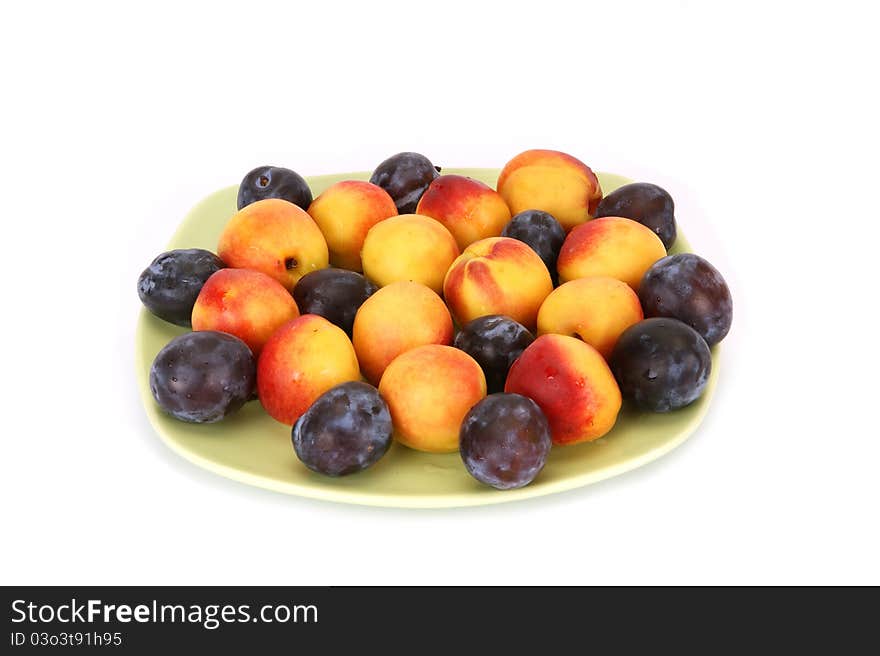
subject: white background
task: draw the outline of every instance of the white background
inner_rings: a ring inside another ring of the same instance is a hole
[[[536,2],[282,3],[157,3],[4,3],[0,18],[0,187],[0,302],[2,414],[0,582],[41,584],[676,583],[880,583],[878,524],[878,251],[877,21],[864,3],[612,3]],[[733,329],[723,348],[721,377],[713,407],[699,432],[679,450],[644,469],[574,492],[504,506],[444,511],[403,511],[349,507],[294,498],[246,487],[199,470],[168,451],[147,425],[133,375],[133,331],[139,307],[134,282],[194,202],[262,163],[290,166],[305,175],[368,169],[398,150],[417,150],[446,166],[499,166],[522,149],[562,148],[599,169],[659,183],[675,196],[679,224],[697,249],[724,273],[736,299]]]

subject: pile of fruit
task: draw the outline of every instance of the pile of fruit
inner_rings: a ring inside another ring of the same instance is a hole
[[[624,401],[645,412],[672,412],[693,402],[704,392],[711,366],[710,347],[724,338],[731,326],[732,300],[724,279],[710,263],[694,254],[666,255],[676,238],[673,199],[656,184],[630,183],[604,197],[597,176],[582,161],[558,151],[531,150],[515,156],[502,170],[495,189],[468,177],[444,174],[420,153],[399,153],[379,164],[369,181],[336,182],[315,199],[305,179],[287,168],[260,167],[247,174],[239,186],[238,208],[221,233],[216,254],[198,248],[161,253],[140,276],[137,287],[143,304],[159,318],[194,330],[170,341],[156,356],[149,375],[152,395],[163,410],[183,422],[219,422],[256,397],[272,418],[292,427],[293,452],[306,467],[331,477],[352,474],[376,464],[395,440],[409,448],[438,453],[459,451],[468,473],[499,490],[526,486],[540,473],[551,447],[600,439],[612,429]]]

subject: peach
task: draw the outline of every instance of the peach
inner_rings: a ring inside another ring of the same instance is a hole
[[[629,327],[643,319],[643,313],[638,297],[629,285],[616,279],[603,276],[596,276],[569,281],[555,289],[545,300],[538,312],[537,323],[539,335],[551,333],[575,336],[592,346],[608,359],[621,333]]]
[[[469,245],[452,265],[446,276],[443,287],[445,299],[460,326],[478,317],[493,314],[505,315],[534,331],[539,307],[553,289],[549,272],[540,257],[525,243],[511,238],[495,237],[481,240]]]
[[[203,286],[193,307],[192,318],[192,330],[216,330],[231,334],[239,338],[247,344],[256,357],[264,345],[277,328],[286,322],[299,316],[298,307],[289,292],[276,280],[262,273],[243,269],[221,269],[210,276]]]
[[[308,208],[308,213],[314,220],[320,229],[327,243],[329,251],[329,262],[333,266],[362,273],[361,252],[366,234],[377,223],[389,217],[397,215],[397,209],[391,196],[382,188],[365,181],[347,180],[332,185],[319,195]]]
[[[296,421],[321,394],[341,383],[361,380],[357,359],[351,343],[343,330],[318,315],[306,314],[286,323],[275,332],[264,347],[257,364],[257,390],[260,401],[268,413],[276,420],[287,425],[293,425]]]
[[[230,219],[219,238],[218,255],[229,267],[256,270],[271,276],[291,292],[299,278],[309,272],[328,266],[328,251],[326,242],[319,228],[306,212],[288,201],[273,198],[255,202],[243,208]]]
[[[591,218],[602,198],[602,191],[597,177],[587,165],[572,156],[558,151],[537,149],[522,152],[507,163],[498,178],[497,189],[514,215],[529,209],[543,210],[554,216],[567,231]]]
[[[619,217],[603,217],[576,228],[569,233],[560,251],[557,264],[560,282],[592,276],[607,276],[621,280],[637,291],[643,276],[653,263],[667,255],[661,239],[649,228],[635,221]]]
[[[417,213],[431,217],[439,221],[453,234],[461,250],[481,239],[501,235],[502,230],[511,219],[511,212],[504,200],[495,190],[480,181],[460,175],[441,175],[432,182],[421,198],[417,207]]]
[[[582,341],[570,336],[547,334],[538,337],[513,364],[506,381],[505,392],[521,394],[534,400],[544,413],[549,423],[554,444],[571,444],[598,439],[609,432],[615,424],[622,402],[620,390],[605,360],[596,349]]]
[[[454,238],[444,226],[434,219],[414,214],[407,214],[386,219],[370,229],[364,242],[362,253],[364,272],[367,277],[381,287],[398,281],[410,281],[422,284],[441,294],[444,277],[448,269],[459,254],[459,250]]]
[[[430,344],[450,345],[453,334],[453,324],[448,310],[440,297],[425,285],[412,282],[396,282],[381,288],[366,300],[359,308],[353,324],[353,343],[364,376],[374,384],[378,384],[387,366],[399,355],[413,348]]]
[[[408,447],[427,452],[444,453],[458,450],[460,426],[469,409],[486,396],[486,382],[482,369],[474,359],[462,351],[453,347],[440,345],[426,345],[407,351],[393,360],[386,370],[379,385],[380,393],[387,403],[391,412],[395,439]]]

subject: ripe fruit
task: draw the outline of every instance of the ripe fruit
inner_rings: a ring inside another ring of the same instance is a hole
[[[361,250],[368,231],[377,223],[389,217],[397,215],[397,210],[391,197],[380,187],[364,181],[349,180],[336,183],[320,194],[308,208],[308,213],[314,220],[320,229],[327,243],[330,265],[358,272],[362,272]]]
[[[505,392],[522,394],[534,400],[545,414],[550,425],[554,444],[570,444],[598,439],[607,433],[614,426],[622,401],[619,388],[603,357],[592,347],[577,338],[560,335],[544,335],[538,337],[512,365],[505,387]]]
[[[732,297],[723,276],[706,260],[694,254],[687,253],[670,256],[659,260],[646,272],[638,294],[647,317],[669,317],[679,319],[696,330],[710,347],[719,342],[728,334],[732,321]]]
[[[592,276],[608,276],[625,282],[637,291],[644,274],[653,263],[667,254],[659,237],[648,228],[633,220],[617,217],[607,217],[593,220],[572,230],[567,237],[561,249],[557,263],[560,282]]]
[[[226,266],[216,255],[204,249],[180,249],[162,253],[143,271],[138,280],[138,292],[140,299],[150,312],[164,320],[182,326],[190,327],[193,306],[203,285],[212,274]]]
[[[392,439],[392,429],[391,416],[387,405],[374,387],[359,381],[352,381],[335,386],[320,396],[296,422],[292,430],[292,442],[298,458],[312,471],[331,476],[341,476],[364,470],[379,460],[389,449]]]
[[[416,210],[416,213],[434,218],[444,225],[453,235],[460,249],[464,249],[470,244],[483,238],[499,236],[503,228],[510,220],[510,211],[502,197],[492,188],[480,181],[460,175],[441,175],[432,182],[420,200]]]
[[[460,454],[467,470],[477,480],[501,490],[523,487],[531,482],[543,468],[552,445],[549,426],[546,417],[532,400],[517,394],[492,394],[473,406],[463,420],[460,433]]]
[[[163,410],[180,420],[195,423],[209,423],[221,420],[239,409],[253,395],[256,373],[255,359],[246,344],[232,335],[216,331],[191,332],[177,337],[163,348],[155,358],[150,371],[150,389],[156,401]]]
[[[285,200],[269,199],[254,202],[238,212],[230,219],[220,236],[218,248],[218,255],[229,267],[259,271],[272,277],[290,292],[299,279],[308,272],[328,267],[328,251],[326,242],[319,228],[305,211]]]
[[[394,359],[384,372],[378,390],[389,405],[393,422],[395,438],[403,444],[418,450],[439,453],[457,451],[461,422],[469,409],[486,395],[486,382],[480,366],[467,354],[452,347],[433,344],[408,350]]]
[[[370,179],[371,183],[383,188],[391,197],[394,201],[399,214],[408,214],[415,213],[418,202],[429,185],[439,174],[439,170],[423,155],[412,152],[403,152],[392,156],[385,160],[377,166]]]
[[[595,212],[595,218],[614,216],[632,219],[646,226],[656,233],[668,250],[675,242],[677,232],[674,214],[674,202],[670,195],[662,188],[653,184],[640,182],[624,185],[602,199]]]
[[[487,383],[487,391],[491,394],[503,391],[504,386],[510,367],[526,347],[534,341],[534,337],[525,327],[509,318],[499,315],[487,315],[473,320],[464,326],[454,339],[454,346],[465,352],[476,360],[483,370]]]
[[[637,295],[627,284],[616,279],[602,276],[594,276],[567,282],[555,289],[545,300],[538,313],[538,334],[554,333],[574,336],[594,347],[607,359],[621,333],[627,328],[643,319],[643,314]]]
[[[360,274],[342,269],[327,268],[311,272],[301,278],[294,289],[293,296],[301,314],[314,314],[319,315],[341,328],[351,337],[354,318],[358,309],[367,298],[379,288]]]
[[[556,268],[558,256],[566,235],[560,223],[549,213],[538,210],[526,210],[514,216],[502,231],[501,236],[517,239],[529,245],[541,258],[551,275],[554,285],[558,282],[558,274]]]
[[[378,384],[387,366],[400,354],[413,348],[429,344],[450,344],[453,336],[453,325],[451,316],[441,298],[427,287],[418,283],[408,282],[396,282],[380,289],[367,299],[357,312],[353,326],[353,343],[364,376],[374,385]]]
[[[446,275],[443,287],[445,300],[457,322],[462,325],[478,317],[493,314],[506,315],[530,329],[535,327],[538,308],[553,288],[549,273],[538,255],[527,245],[517,240],[503,237],[497,237],[480,240],[468,246],[452,265]]]
[[[258,360],[257,369],[257,387],[260,400],[267,412],[279,422],[292,426],[315,400],[325,392],[338,384],[361,379],[357,359],[350,341],[342,330],[320,316],[307,314],[286,323],[275,332],[266,344]]]
[[[280,167],[262,166],[254,169],[247,174],[240,184],[237,201],[237,206],[239,210],[255,202],[270,198],[282,199],[294,204],[306,211],[312,201],[312,193],[306,181],[298,174],[292,170]]]
[[[217,330],[232,334],[244,341],[257,357],[265,344],[279,326],[300,315],[296,303],[289,293],[275,280],[259,272],[242,269],[222,269],[212,275],[204,285],[194,305],[192,315],[192,326],[194,331]]]
[[[444,277],[451,264],[459,254],[458,246],[449,231],[435,219],[415,214],[406,214],[387,219],[374,226],[368,233],[363,245],[362,257],[365,275],[382,287],[394,282],[407,281],[424,284],[437,293],[441,293]]]
[[[675,319],[665,318],[652,318],[643,321],[631,327],[620,336],[611,359],[611,366],[623,395],[634,402],[641,409],[656,412],[666,412],[686,406],[699,398],[705,388],[711,369],[711,354],[705,340],[691,327]]]
[[[543,210],[555,217],[567,231],[591,218],[603,194],[597,178],[590,167],[574,157],[558,151],[537,149],[522,152],[507,163],[498,178],[497,189],[506,202],[511,212],[515,214],[531,209]]]

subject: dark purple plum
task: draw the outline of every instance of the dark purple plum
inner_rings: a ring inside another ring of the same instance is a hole
[[[543,468],[552,445],[552,441],[548,421],[536,403],[527,397],[518,394],[501,393],[488,396],[472,407],[463,420],[460,433],[460,454],[468,472],[479,481],[498,489],[504,490],[522,487],[532,482]]]
[[[514,216],[502,232],[502,236],[517,239],[529,245],[541,258],[550,273],[555,286],[558,282],[558,275],[556,265],[559,253],[566,236],[564,229],[558,221],[549,213],[538,210],[526,210]]]
[[[161,409],[180,420],[193,423],[211,423],[223,419],[239,409],[245,402],[251,399],[255,389],[256,369],[255,359],[245,343],[232,335],[216,331],[196,331],[176,337],[159,352],[152,365],[150,375],[150,389]]]
[[[474,358],[482,368],[487,381],[487,390],[490,394],[503,391],[509,369],[525,348],[534,341],[534,336],[523,326],[509,317],[498,315],[487,315],[473,320],[464,326],[454,339],[454,346]]]
[[[677,231],[674,213],[674,202],[668,192],[655,184],[638,182],[625,185],[604,197],[597,207],[595,218],[610,216],[628,218],[641,223],[656,233],[668,250],[676,240]]]
[[[311,190],[304,178],[294,171],[286,168],[270,166],[260,166],[247,173],[240,184],[237,199],[237,206],[239,210],[257,201],[272,198],[287,200],[303,209],[307,210],[313,199]]]
[[[378,165],[370,178],[370,182],[383,188],[391,197],[394,201],[399,214],[408,214],[415,213],[418,202],[431,182],[439,175],[439,168],[434,166],[428,158],[418,153],[410,152],[402,152],[388,158]]]
[[[654,263],[644,275],[639,288],[639,298],[646,317],[670,317],[685,322],[699,333],[710,347],[721,341],[728,334],[732,321],[732,297],[723,276],[706,260],[694,254],[684,253],[665,257]]]
[[[354,318],[360,305],[379,288],[361,274],[343,269],[326,268],[308,273],[299,280],[293,291],[293,295],[301,314],[317,314],[341,328],[351,337]]]
[[[224,263],[215,254],[203,249],[177,249],[160,254],[141,274],[138,280],[138,292],[140,299],[150,312],[164,320],[181,326],[190,327],[192,310],[199,293],[206,280],[215,272],[225,267]]]
[[[375,387],[363,382],[355,381],[337,385],[320,396],[296,422],[292,429],[292,442],[298,458],[311,470],[330,476],[342,476],[366,469],[379,460],[389,449],[392,438],[392,422],[389,408]]]
[[[619,339],[610,358],[611,369],[619,385],[622,395],[641,409],[653,412],[667,412],[687,406],[701,396],[706,386],[711,369],[711,356],[709,348],[705,341],[694,329],[678,320],[669,318],[651,318],[640,322],[626,329]]]

